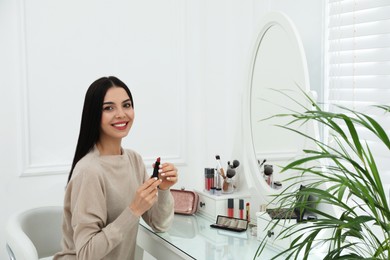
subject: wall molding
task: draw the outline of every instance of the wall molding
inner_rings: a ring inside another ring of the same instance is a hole
[[[21,83],[19,87],[21,105],[20,123],[21,129],[18,134],[20,141],[20,161],[21,169],[20,176],[24,177],[50,175],[67,174],[70,169],[70,163],[65,160],[59,162],[51,163],[49,159],[41,158],[39,162],[35,162],[33,158],[37,158],[32,146],[32,134],[31,114],[32,108],[31,101],[32,95],[31,84],[35,84],[29,80],[29,73],[30,59],[28,51],[29,43],[27,27],[28,12],[25,0],[19,0],[19,15],[20,51],[20,75]],[[177,36],[177,45],[174,50],[178,58],[177,65],[172,69],[177,73],[176,86],[179,97],[179,111],[175,111],[178,115],[179,119],[176,126],[180,134],[175,140],[178,147],[177,154],[161,154],[160,156],[169,161],[179,166],[187,164],[187,122],[186,120],[188,111],[187,104],[187,66],[186,67],[187,59],[187,17],[188,13],[186,1],[177,0],[174,5],[176,9],[177,28],[173,28]],[[150,167],[156,158],[144,158],[145,166]]]

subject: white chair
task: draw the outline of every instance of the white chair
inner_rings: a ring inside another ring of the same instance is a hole
[[[12,215],[9,219],[6,226],[6,248],[11,260],[26,260],[51,259],[53,255],[61,250],[62,227],[63,207],[57,206],[47,206],[26,210]]]

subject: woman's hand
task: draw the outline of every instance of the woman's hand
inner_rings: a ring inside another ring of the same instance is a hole
[[[134,200],[133,200],[129,206],[135,216],[140,216],[149,209],[150,209],[157,200],[158,190],[158,186],[161,185],[162,181],[161,179],[154,178],[150,178],[137,189]]]
[[[159,186],[160,189],[162,190],[166,190],[168,189],[175,184],[178,180],[178,172],[175,166],[171,163],[164,163],[159,165],[159,174],[160,178],[162,181]]]

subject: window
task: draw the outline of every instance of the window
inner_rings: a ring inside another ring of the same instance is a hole
[[[328,43],[328,60],[328,82],[325,94],[328,98],[329,109],[334,110],[338,109],[330,104],[338,104],[368,114],[378,121],[390,136],[390,114],[385,115],[382,110],[373,108],[372,105],[390,105],[390,0],[328,0]],[[390,185],[390,151],[367,132],[360,130],[360,137],[368,142],[376,157],[376,161],[380,169],[384,183]]]

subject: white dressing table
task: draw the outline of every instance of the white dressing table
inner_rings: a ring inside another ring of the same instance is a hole
[[[168,259],[172,260],[179,259],[205,259],[209,260],[232,259],[253,259],[260,243],[255,236],[252,236],[249,229],[245,232],[234,232],[211,228],[210,225],[213,221],[203,216],[199,215],[187,216],[175,214],[172,226],[167,232],[159,233],[155,233],[145,222],[141,221],[138,233],[137,245],[144,250],[157,259]],[[277,249],[268,247],[262,255],[260,259],[269,259],[278,253]]]

